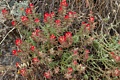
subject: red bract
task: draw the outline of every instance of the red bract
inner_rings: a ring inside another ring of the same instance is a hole
[[[25,76],[26,72],[26,69],[24,68],[20,70],[20,74],[23,76]]]
[[[86,21],[85,23],[84,21],[80,24],[85,25],[86,25]]]
[[[35,63],[40,61],[39,60],[37,57],[36,57],[31,60]]]
[[[34,5],[31,3],[29,4],[30,8],[34,8]]]
[[[49,13],[45,13],[44,16],[45,19],[51,16],[50,15]]]
[[[44,77],[48,79],[52,78],[51,77],[51,75],[49,71],[48,71],[44,73]]]
[[[61,21],[58,19],[56,20],[55,21],[56,25],[60,25]]]
[[[115,76],[119,76],[120,75],[120,71],[117,67],[117,69],[115,69],[113,75]]]
[[[110,52],[110,53],[112,56],[116,54],[114,52]]]
[[[12,55],[18,56],[17,55],[17,50],[12,50]]]
[[[32,51],[36,50],[35,49],[35,46],[31,46],[30,49]]]
[[[49,17],[54,17],[55,15],[54,11],[53,13],[52,11],[49,15],[51,16]]]
[[[37,18],[33,21],[36,23],[39,23],[40,22],[39,18]]]
[[[28,21],[28,20],[27,16],[21,16],[21,21],[24,22]]]
[[[18,38],[18,39],[15,40],[15,42],[16,46],[20,46],[22,44],[22,40]]]
[[[73,55],[78,55],[78,50],[73,50]]]
[[[58,12],[62,12],[63,8],[60,6],[58,10]]]
[[[18,53],[23,51],[21,50],[17,50]]]
[[[26,8],[25,12],[27,13],[25,14],[32,14],[32,12],[31,8]]]
[[[65,36],[61,36],[59,37],[59,41],[62,45],[62,43],[66,42],[66,37]]]
[[[35,29],[35,32],[38,33],[40,32],[40,29]]]
[[[64,19],[69,19],[69,15],[65,15]]]
[[[90,22],[94,22],[94,17],[90,17]]]
[[[2,14],[4,15],[8,13],[7,9],[5,8],[3,9],[2,10]]]
[[[52,40],[56,38],[56,37],[53,33],[50,37],[50,40]]]
[[[115,58],[114,58],[116,62],[119,62],[120,60],[120,56],[116,55]]]
[[[74,16],[76,13],[77,12],[71,11],[68,12],[69,17],[74,17]]]
[[[87,48],[85,51],[86,54],[90,53],[90,52]]]
[[[72,37],[72,33],[70,32],[66,32],[65,35],[66,38],[71,38]]]
[[[78,64],[77,60],[74,60],[73,63],[73,65],[77,65]]]
[[[17,61],[16,63],[16,67],[20,67],[19,63]]]
[[[90,27],[90,24],[88,23],[87,22],[86,27]]]
[[[71,73],[73,72],[73,70],[70,66],[67,70],[69,70],[66,72]]]
[[[66,1],[67,0],[62,0],[62,3],[61,1],[60,6],[62,6],[67,7],[68,5]]]
[[[13,27],[14,26],[16,25],[16,21],[12,21],[11,23]]]
[[[40,29],[35,29],[33,33],[32,31],[32,37],[37,36],[39,36]]]

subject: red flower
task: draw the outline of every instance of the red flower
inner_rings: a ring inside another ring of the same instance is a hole
[[[118,44],[120,44],[120,40],[119,39]]]
[[[18,53],[23,51],[21,50],[17,50]]]
[[[62,0],[62,3],[61,1],[60,6],[64,6],[67,7],[68,5],[66,1],[67,0]]]
[[[16,25],[16,21],[12,21],[11,23],[13,27],[14,26]]]
[[[38,33],[40,32],[40,29],[35,29],[35,32]]]
[[[74,60],[73,63],[75,65],[79,64],[78,63],[77,60]]]
[[[90,22],[94,22],[94,17],[90,17],[89,21],[90,19]]]
[[[90,24],[88,23],[87,22],[86,27],[90,27]]]
[[[20,67],[19,63],[17,61],[16,63],[16,67]]]
[[[56,38],[56,37],[53,33],[50,37],[50,40],[52,40]]]
[[[32,12],[31,8],[26,8],[25,12],[27,13],[25,14],[32,14]]]
[[[120,71],[117,67],[117,69],[115,69],[113,75],[115,76],[119,76],[120,75]]]
[[[115,55],[115,53],[114,52],[110,52],[111,55]]]
[[[120,56],[117,56],[116,54],[115,58],[114,58],[116,62],[119,62],[120,60]]]
[[[80,24],[85,25],[86,25],[86,21],[85,23],[84,21]]]
[[[36,50],[35,49],[35,46],[31,46],[30,49],[32,51]]]
[[[56,20],[55,21],[56,25],[60,25],[61,21],[58,19]]]
[[[86,54],[90,53],[90,52],[87,48],[85,51]]]
[[[17,50],[12,50],[12,55],[18,56],[17,55]]]
[[[45,13],[44,16],[44,22],[47,22],[48,17],[50,17],[50,14],[49,13]]]
[[[39,23],[40,21],[37,17],[34,21],[35,23]]]
[[[66,37],[65,36],[61,36],[59,37],[59,41],[62,45],[62,43],[66,42]]]
[[[30,8],[34,8],[34,5],[31,3],[29,4]]]
[[[2,10],[2,14],[4,15],[8,13],[7,9],[5,8],[3,9]]]
[[[48,71],[44,73],[44,77],[48,79],[52,78],[51,77],[50,71]]]
[[[26,69],[24,68],[20,70],[20,74],[23,76],[25,76],[26,72]]]
[[[73,55],[78,55],[78,49],[74,50],[73,51]]]
[[[51,16],[49,17],[54,17],[55,15],[54,11],[53,13],[52,11],[49,15]]]
[[[62,12],[63,8],[60,6],[58,10],[58,12]]]
[[[65,15],[64,19],[69,19],[69,15]]]
[[[72,33],[70,32],[66,32],[65,35],[66,38],[71,38],[72,37]]]
[[[39,60],[37,57],[36,57],[31,60],[35,63],[40,61]]]
[[[74,16],[76,13],[77,12],[71,11],[68,12],[69,17],[74,17]]]
[[[66,70],[69,70],[67,72],[71,74],[73,72],[73,68],[70,67]]]
[[[28,21],[28,18],[25,16],[21,16],[21,21],[24,22]]]
[[[44,16],[45,19],[51,16],[50,15],[49,13],[45,13]]]
[[[22,40],[18,38],[18,39],[15,40],[15,42],[16,46],[20,46],[22,44]]]

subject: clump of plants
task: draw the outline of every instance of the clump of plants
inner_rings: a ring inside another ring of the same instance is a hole
[[[57,12],[51,11],[53,12],[45,12],[43,16],[44,16],[44,20],[40,21],[41,16],[37,13],[35,11],[35,6],[31,3],[28,4],[30,5],[26,8],[21,8],[25,13],[26,14],[19,17],[21,18],[17,19],[16,20],[16,16],[9,14],[10,10],[6,8],[2,9],[2,13],[6,19],[11,18],[11,25],[18,30],[21,36],[21,37],[16,38],[15,42],[16,48],[15,50],[12,50],[12,55],[15,56],[19,57],[22,61],[20,63],[16,62],[17,73],[15,74],[23,76],[25,79],[36,80],[41,79],[39,80],[49,79],[54,80],[56,76],[57,77],[62,76],[61,79],[59,77],[58,79],[78,80],[82,79],[87,80],[97,80],[101,79],[108,80],[115,80],[120,79],[120,38],[118,33],[117,32],[113,35],[115,36],[110,36],[109,30],[106,35],[103,31],[99,32],[99,34],[96,30],[97,24],[96,16],[94,16],[94,12],[90,10],[87,16],[85,21],[83,20],[82,22],[78,20],[79,14],[73,10],[69,9],[66,0],[62,0],[60,3],[59,7]],[[77,20],[80,24],[77,28],[74,24]]]

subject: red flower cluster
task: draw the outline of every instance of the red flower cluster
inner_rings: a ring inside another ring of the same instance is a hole
[[[41,22],[40,21],[39,18],[35,18],[34,22],[37,23]]]
[[[6,8],[5,8],[3,9],[2,10],[2,14],[4,15],[8,14],[8,12]]]
[[[17,55],[17,50],[12,50],[12,55],[18,56]]]
[[[48,71],[44,73],[44,77],[48,79],[52,78],[51,77],[50,71]]]
[[[110,52],[111,57],[117,62],[120,62],[120,56],[119,55],[115,55],[115,53],[114,52]]]
[[[59,42],[62,44],[66,42],[66,37],[64,36],[60,36],[59,38]]]
[[[25,13],[26,11],[27,16],[29,14],[32,14],[32,12],[31,8],[26,8]]]
[[[120,76],[120,71],[117,67],[113,72],[113,75],[116,76]]]
[[[34,5],[31,3],[29,4],[30,8],[34,8]]]
[[[40,29],[35,29],[33,33],[32,31],[32,37],[39,36]]]
[[[72,33],[70,32],[66,32],[64,36],[60,36],[58,40],[60,43],[61,44],[65,43],[67,40],[68,39],[72,37]]]
[[[73,68],[69,67],[67,70],[67,73],[71,74],[73,72]]]
[[[72,11],[69,11],[68,14],[65,15],[64,18],[65,19],[73,18],[76,17],[76,12]]]
[[[56,37],[53,33],[52,35],[51,33],[50,40],[54,40]]]
[[[16,63],[16,66],[17,68],[21,66],[20,65],[17,61]]]
[[[18,38],[18,39],[15,40],[15,42],[16,46],[20,46],[22,44],[22,40]]]
[[[11,23],[13,27],[14,26],[16,25],[16,21],[12,21]]]
[[[35,46],[31,46],[30,49],[31,51],[35,51]]]
[[[55,12],[50,12],[52,13],[45,13],[44,16],[44,22],[47,22],[49,18],[53,18],[55,14],[53,13]]]
[[[60,4],[61,7],[65,6],[64,7],[68,6],[67,2],[65,1],[67,0],[62,0],[62,2]]]
[[[32,58],[32,62],[35,63],[39,62],[39,59],[37,57],[33,57],[35,58]]]
[[[62,20],[59,19],[55,20],[56,25],[58,25],[58,27],[61,23],[61,21]]]
[[[20,69],[20,74],[23,76],[27,75],[26,74],[26,70],[27,69],[24,68]]]
[[[27,16],[21,16],[21,21],[23,22],[27,22],[28,20]]]

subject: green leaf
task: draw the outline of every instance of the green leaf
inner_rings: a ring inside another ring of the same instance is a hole
[[[77,35],[75,35],[71,38],[73,38],[73,42],[75,43],[79,42],[79,36]]]

